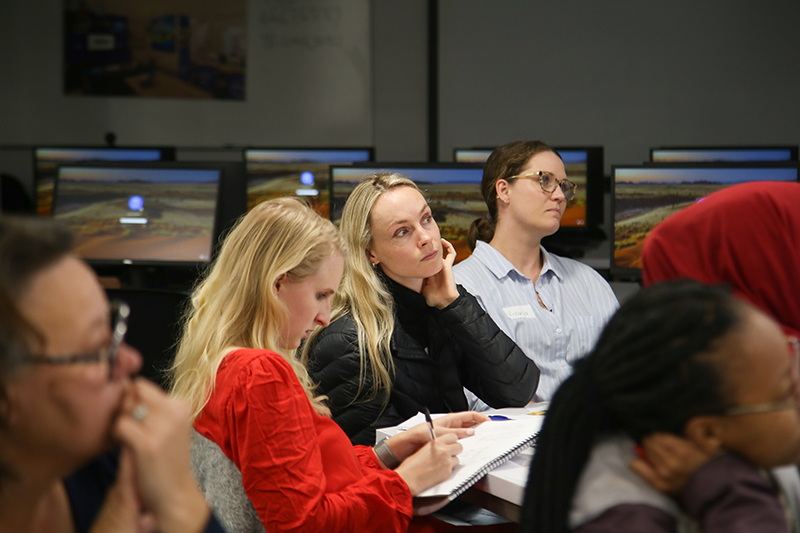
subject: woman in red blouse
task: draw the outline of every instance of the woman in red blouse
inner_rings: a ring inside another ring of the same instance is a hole
[[[329,324],[331,298],[339,285],[343,269],[343,248],[335,227],[298,201],[284,198],[258,204],[227,237],[216,263],[194,293],[174,367],[173,393],[193,405],[195,417],[195,469],[208,498],[221,520],[230,530],[307,531],[418,531],[446,529],[446,525],[431,517],[411,517],[432,512],[446,502],[438,501],[415,510],[412,497],[449,477],[462,446],[456,440],[473,432],[470,427],[488,418],[471,412],[449,415],[436,421],[438,438],[431,440],[429,429],[423,425],[399,434],[376,447],[352,446],[343,431],[331,419],[321,397],[315,397],[307,371],[298,361],[293,352],[315,327]],[[205,486],[219,486],[231,476],[233,484],[210,492]]]

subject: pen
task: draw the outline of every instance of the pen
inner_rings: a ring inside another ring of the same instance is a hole
[[[435,440],[436,438],[433,423],[429,409],[425,406],[424,411],[425,419],[429,426],[431,438],[431,440]]]

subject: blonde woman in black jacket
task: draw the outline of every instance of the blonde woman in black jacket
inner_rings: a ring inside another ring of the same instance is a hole
[[[376,428],[396,425],[426,407],[436,413],[468,410],[465,387],[493,408],[524,406],[535,394],[540,370],[496,325],[469,292],[454,283],[452,268],[456,251],[441,235],[425,199],[413,182],[398,174],[380,173],[362,179],[346,201],[340,228],[348,251],[342,283],[334,299],[331,325],[312,334],[302,353],[313,380],[318,384],[317,393],[326,395],[333,417],[355,444],[374,444]]]

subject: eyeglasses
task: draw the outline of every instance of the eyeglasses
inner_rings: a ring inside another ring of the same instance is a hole
[[[506,180],[519,179],[538,179],[541,187],[544,192],[551,194],[555,191],[557,187],[560,187],[566,200],[570,201],[575,197],[575,193],[577,188],[577,184],[571,182],[567,179],[559,180],[551,173],[542,171],[538,171],[533,173],[517,175],[506,178]]]
[[[800,400],[798,387],[800,387],[800,340],[791,336],[787,341],[789,347],[790,365],[790,373],[795,391],[793,399],[782,402],[744,406],[738,406],[725,410],[723,414],[727,416],[731,416],[747,414],[756,414],[773,412],[794,409],[800,409]]]
[[[55,356],[33,355],[28,360],[34,364],[57,365],[63,365],[79,363],[97,363],[107,361],[109,368],[109,380],[113,379],[116,360],[127,330],[127,321],[130,314],[130,308],[125,302],[115,301],[111,303],[111,317],[112,339],[108,346],[95,353],[74,355]]]

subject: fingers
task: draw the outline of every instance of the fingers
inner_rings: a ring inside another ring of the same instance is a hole
[[[463,449],[455,434],[449,433],[428,442],[415,453],[402,462],[395,470],[399,476],[405,480],[414,496],[448,478],[452,471],[459,463],[457,456]]]
[[[663,433],[657,433],[643,438],[643,447],[649,459],[663,471],[681,471],[685,474],[690,474],[711,458],[689,440],[671,434]]]
[[[631,461],[629,466],[634,472],[659,491],[664,492],[668,492],[669,487],[663,482],[661,477],[659,477],[651,466],[645,461],[642,459],[638,458]]]
[[[471,436],[475,434],[475,426],[481,423],[489,420],[489,416],[473,411],[467,411],[465,412],[453,413],[437,419],[433,422],[440,434],[455,434],[459,439]]]
[[[151,512],[143,512],[138,518],[138,531],[141,533],[156,533],[159,531],[159,527],[157,519],[155,515]]]
[[[139,533],[146,530],[142,530],[139,519],[143,512],[142,506],[137,493],[134,458],[129,450],[124,446],[120,454],[117,476],[103,503],[102,507],[93,525],[92,532]]]
[[[464,412],[452,413],[434,420],[434,425],[440,427],[447,427],[451,428],[464,427],[472,427],[489,420],[487,415],[473,411],[462,411]]]
[[[444,262],[447,266],[452,267],[456,258],[456,253],[455,249],[452,244],[448,241],[442,237],[441,241],[443,246],[447,252],[444,257]]]
[[[118,470],[116,482],[121,488],[125,488],[131,490],[134,486],[134,460],[132,454],[128,448],[123,447],[120,453]]]
[[[439,437],[434,441],[429,444],[436,453],[440,453],[450,458],[451,469],[458,465],[458,460],[457,456],[463,451],[463,446],[458,441],[458,436],[452,432]]]
[[[634,471],[649,483],[662,492],[675,493],[682,491],[694,473],[706,463],[711,457],[689,440],[675,435],[664,433],[657,433],[645,437],[642,442],[645,457],[633,461],[630,466]]]
[[[164,435],[173,433],[177,428],[188,432],[191,424],[190,419],[190,410],[184,403],[170,397],[155,384],[143,378],[136,378],[128,389],[122,403],[121,410],[115,426],[115,437],[137,449],[148,435]]]
[[[459,439],[469,437],[475,434],[475,428],[453,428],[445,427],[443,428],[437,429],[437,435],[441,435],[450,434],[455,435]]]
[[[461,445],[457,444],[458,438],[454,433],[448,433],[437,437],[433,442],[442,445],[446,446],[450,446],[457,445],[461,450]]]
[[[151,402],[160,400],[167,395],[155,384],[144,378],[139,377],[134,380],[133,384],[140,399]]]

